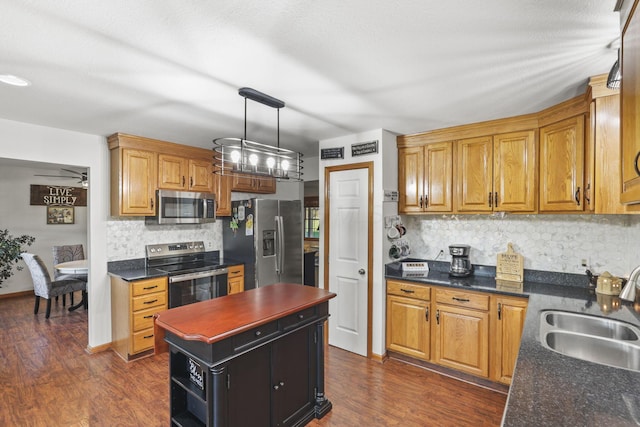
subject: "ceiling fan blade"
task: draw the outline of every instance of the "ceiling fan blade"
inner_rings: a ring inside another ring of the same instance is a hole
[[[75,176],[71,176],[53,175],[35,174],[34,175],[34,176],[47,177],[57,178],[72,179],[77,179],[79,178]]]
[[[84,176],[87,174],[85,173],[63,168],[61,168],[61,170],[67,172],[79,175],[80,176]]]

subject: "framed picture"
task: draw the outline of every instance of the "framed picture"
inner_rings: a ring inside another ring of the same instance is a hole
[[[74,224],[74,206],[47,206],[47,224]]]

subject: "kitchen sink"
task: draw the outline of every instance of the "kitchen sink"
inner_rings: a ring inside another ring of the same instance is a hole
[[[549,310],[541,312],[540,331],[540,341],[544,347],[567,356],[599,364],[640,372],[640,329],[632,324],[616,320],[578,313]]]
[[[558,311],[547,311],[542,314],[545,322],[549,325],[561,330],[614,339],[636,341],[640,338],[640,330],[636,327],[630,324],[617,320],[588,315],[578,313]]]

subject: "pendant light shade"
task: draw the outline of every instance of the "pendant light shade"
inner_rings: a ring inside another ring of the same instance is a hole
[[[251,88],[239,88],[239,94],[245,98],[244,133],[244,138],[225,137],[214,139],[214,169],[215,173],[225,176],[241,175],[261,179],[269,179],[274,178],[285,180],[302,181],[302,154],[288,149],[280,148],[279,131],[279,110],[285,106],[284,102]],[[247,117],[247,98],[268,106],[277,109],[277,146],[251,141],[246,139]]]
[[[612,89],[620,89],[621,80],[620,61],[619,54],[620,52],[618,48],[618,58],[615,62],[608,75],[607,82],[607,88]]]

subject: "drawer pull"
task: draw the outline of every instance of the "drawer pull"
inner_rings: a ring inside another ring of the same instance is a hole
[[[304,315],[303,314],[299,314],[298,317],[299,320],[303,320],[304,319]]]
[[[262,333],[261,331],[256,331],[255,334],[256,337],[258,337],[263,334]]]
[[[152,335],[148,335],[143,337],[145,339],[153,338],[154,337],[153,333]]]
[[[144,319],[153,318],[153,315],[148,315],[143,317]]]
[[[147,290],[153,289],[158,287],[158,285],[154,285],[154,286],[145,287],[142,289]]]
[[[152,304],[158,301],[158,299],[153,299],[155,300],[147,301],[143,302],[143,304]]]
[[[401,291],[407,293],[415,293],[415,291],[413,290],[411,290],[400,288]]]
[[[470,300],[469,299],[454,297],[452,297],[453,300],[461,302],[470,302]]]

